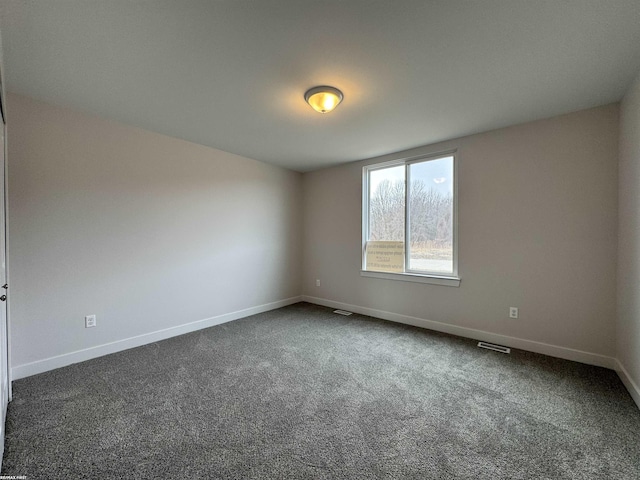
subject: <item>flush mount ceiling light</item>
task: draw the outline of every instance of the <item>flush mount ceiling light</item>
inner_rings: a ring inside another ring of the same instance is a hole
[[[341,91],[336,88],[328,86],[318,86],[308,90],[304,96],[307,103],[315,110],[320,113],[327,113],[333,110],[343,99],[343,95]]]

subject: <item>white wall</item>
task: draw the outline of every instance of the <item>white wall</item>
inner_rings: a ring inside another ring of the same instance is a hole
[[[637,402],[640,406],[640,77],[639,75],[621,102],[619,182],[619,233],[618,256],[618,311],[617,334],[617,357],[624,371],[623,379]]]
[[[596,364],[611,366],[615,350],[617,210],[618,104],[614,104],[540,121],[494,131],[384,157],[304,174],[304,266],[303,293],[308,300],[335,306],[340,304],[363,311],[402,321],[428,320],[443,323],[422,325],[480,338],[485,331],[484,338]],[[459,270],[462,280],[460,288],[361,277],[361,212],[362,166],[379,161],[457,147],[459,151]],[[508,319],[508,306],[520,307],[519,320]],[[321,279],[321,287],[315,287],[315,279]]]
[[[35,101],[25,97],[9,95],[9,162],[12,365],[18,377],[136,344],[130,342],[78,354],[82,350],[214,317],[262,306],[295,297],[301,293],[301,174],[224,152]],[[98,328],[84,329],[84,315],[97,314]],[[155,340],[153,336],[139,339],[138,343]],[[186,330],[174,329],[172,335]]]

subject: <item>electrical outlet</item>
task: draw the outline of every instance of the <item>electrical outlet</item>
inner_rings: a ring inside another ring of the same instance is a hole
[[[316,287],[320,287],[321,286],[321,282],[320,279],[316,279]]]
[[[517,319],[519,315],[519,312],[518,307],[510,307],[509,310],[509,317],[515,319]]]
[[[85,328],[89,328],[96,327],[97,325],[97,320],[96,315],[87,315],[89,316],[85,316]]]

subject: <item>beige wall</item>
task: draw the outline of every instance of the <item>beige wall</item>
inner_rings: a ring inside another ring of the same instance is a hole
[[[301,174],[224,152],[34,101],[25,97],[9,95],[9,172],[12,364],[13,368],[61,355],[300,295],[301,271]],[[84,329],[84,315],[97,314],[98,328]]]
[[[462,282],[459,288],[360,277],[362,165],[398,157],[393,155],[301,175],[237,156],[10,94],[10,252],[13,367],[20,366],[221,315],[292,298],[302,293],[313,299],[327,300],[606,356],[615,356],[618,106],[612,105],[406,151],[406,156],[457,147],[459,162],[459,265]],[[85,314],[98,314],[98,328],[83,328]],[[520,319],[508,319],[508,306],[520,307]],[[625,347],[619,338],[619,347],[637,354],[637,344]]]
[[[304,174],[304,268],[303,291],[306,296],[384,311],[607,356],[615,356],[618,112],[616,104],[477,135],[405,152],[405,156],[457,147],[459,156],[459,270],[462,281],[460,288],[360,277],[362,165],[399,157],[388,156]],[[508,306],[520,307],[520,319],[508,319]],[[321,287],[315,287],[315,279],[321,279]]]
[[[618,312],[617,335],[617,357],[635,385],[636,400],[640,403],[640,195],[640,76],[638,76],[621,103],[620,144],[619,185],[619,235],[618,258]]]

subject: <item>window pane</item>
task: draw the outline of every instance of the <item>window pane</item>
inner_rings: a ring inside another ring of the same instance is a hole
[[[369,171],[369,236],[366,247],[366,269],[375,271],[398,272],[404,272],[405,205],[405,169],[404,165]]]
[[[409,235],[410,241],[409,270],[448,274],[453,274],[453,204],[454,184],[453,157],[445,157],[440,159],[410,164],[409,169],[410,184],[409,189]]]

